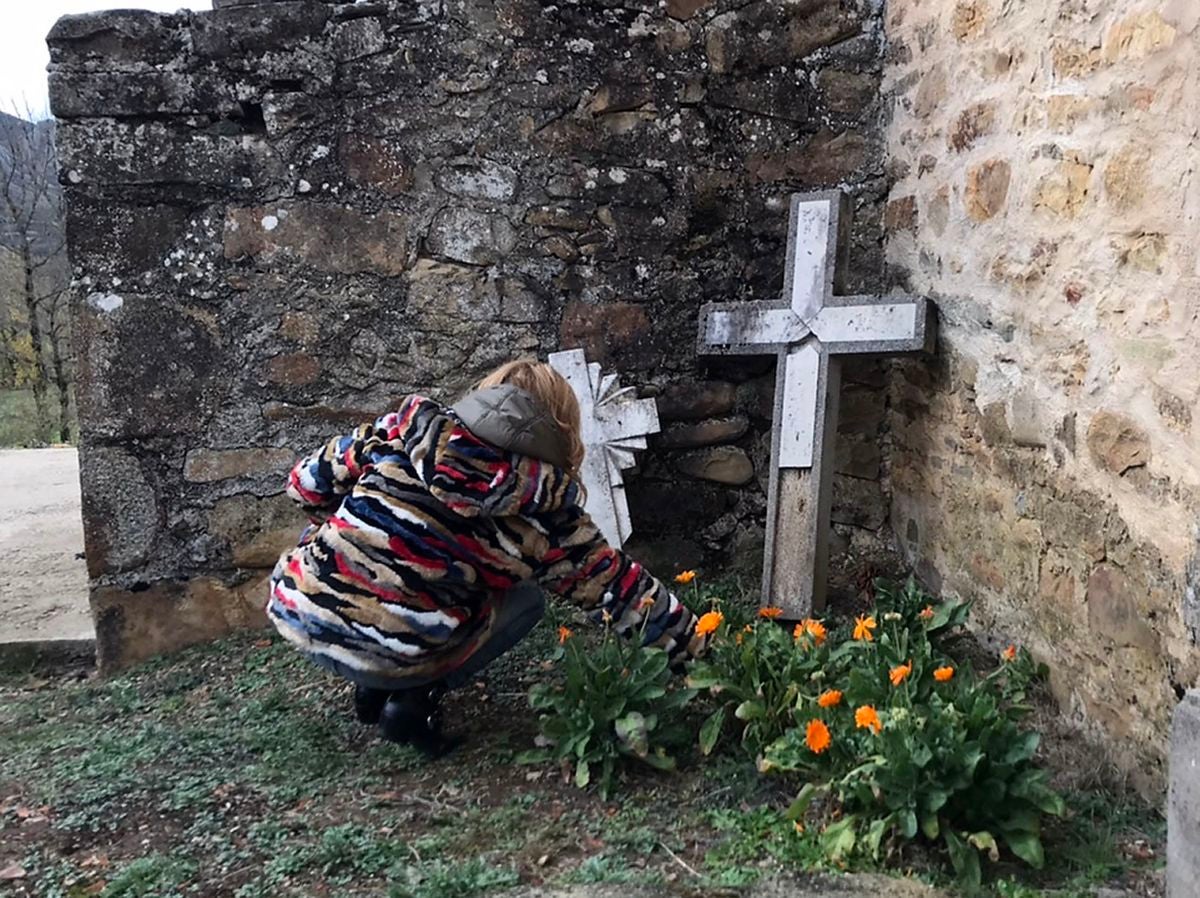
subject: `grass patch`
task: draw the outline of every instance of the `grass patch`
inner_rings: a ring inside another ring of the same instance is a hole
[[[12,896],[235,896],[239,898],[388,895],[394,898],[473,898],[520,883],[655,884],[671,879],[709,889],[744,884],[785,871],[818,869],[824,862],[816,831],[799,832],[783,815],[796,783],[759,775],[750,761],[732,749],[706,758],[684,751],[678,772],[635,771],[619,782],[612,801],[576,787],[555,766],[517,766],[511,758],[531,744],[537,728],[525,697],[530,686],[555,674],[543,664],[557,644],[549,623],[492,670],[485,689],[472,686],[450,697],[448,724],[469,734],[467,746],[445,760],[429,763],[353,721],[349,689],[280,643],[253,632],[155,661],[106,681],[40,680],[31,675],[0,675],[0,867],[19,862],[29,875],[4,887]],[[1037,877],[1005,869],[985,893],[996,898],[1073,898],[1102,883],[1126,883],[1154,868],[1156,861],[1131,859],[1126,846],[1139,838],[1160,851],[1164,832],[1154,812],[1112,793],[1074,793],[1071,814],[1046,831],[1047,872]],[[892,853],[883,866],[921,869],[919,856]]]

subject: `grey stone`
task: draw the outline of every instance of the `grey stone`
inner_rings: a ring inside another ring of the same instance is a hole
[[[119,448],[85,446],[80,448],[80,460],[85,546],[89,575],[93,577],[132,569],[144,562],[155,549],[158,531],[163,522],[158,493],[161,487],[148,476],[144,468],[134,456]]]
[[[452,160],[437,173],[436,182],[440,188],[456,196],[507,202],[516,195],[518,188],[518,176],[512,168],[486,159],[475,159],[468,157],[460,157]]]
[[[472,209],[454,206],[444,209],[433,219],[427,239],[427,244],[432,252],[452,260],[477,265],[491,265],[514,249],[517,238],[515,230],[509,221],[503,216],[479,212]]]
[[[1167,820],[1168,831],[1167,854],[1167,898],[1194,898],[1200,878],[1200,690],[1190,690],[1176,707],[1171,728]]]
[[[656,441],[660,447],[670,449],[690,449],[732,442],[744,435],[748,429],[748,421],[739,415],[726,418],[711,419],[693,423],[678,423],[670,426],[662,432]]]
[[[754,478],[754,468],[750,459],[741,448],[722,446],[685,455],[676,460],[676,466],[679,471],[687,476],[729,485],[743,485]]]
[[[679,383],[668,385],[657,398],[659,416],[664,420],[696,420],[725,415],[733,410],[737,397],[736,387],[730,383],[721,381]]]

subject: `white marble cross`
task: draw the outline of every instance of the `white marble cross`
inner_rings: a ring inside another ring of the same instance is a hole
[[[600,364],[587,363],[584,351],[577,349],[550,354],[548,363],[566,379],[579,401],[585,456],[580,476],[588,492],[585,508],[611,546],[620,548],[632,531],[622,472],[636,463],[634,449],[646,449],[646,435],[659,432],[660,427],[654,399],[636,399],[633,395],[634,388],[620,388],[617,374],[601,375]]]
[[[932,347],[933,327],[927,325],[927,300],[904,296],[835,296],[844,256],[849,219],[844,194],[833,192],[792,195],[784,291],[780,301],[707,304],[698,320],[700,353],[739,355],[765,353],[778,355],[762,603],[783,607],[789,619],[799,619],[823,607],[827,571],[833,452],[840,384],[840,355],[873,354],[926,350]]]

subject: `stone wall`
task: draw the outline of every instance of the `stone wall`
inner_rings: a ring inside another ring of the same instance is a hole
[[[264,574],[301,523],[281,491],[282,475],[296,456],[417,389],[450,400],[490,367],[513,356],[576,346],[658,399],[665,426],[630,493],[638,551],[661,569],[740,558],[759,565],[772,373],[762,360],[701,368],[694,355],[696,312],[704,301],[772,297],[781,287],[788,193],[842,185],[856,200],[852,288],[877,289],[882,283],[883,152],[879,96],[882,46],[879,9],[873,0],[541,2],[223,2],[213,12],[168,14],[118,11],[63,18],[50,34],[52,107],[56,115],[76,280],[84,516],[101,666],[108,668],[261,620]],[[867,363],[847,375],[837,508],[845,572],[861,553],[887,544],[879,436],[885,396],[881,370]]]
[[[885,17],[890,47],[885,87],[894,108],[887,136],[893,187],[887,211],[889,261],[910,289],[936,297],[944,319],[938,367],[905,366],[894,393],[893,523],[905,550],[927,579],[944,591],[978,598],[978,623],[999,640],[1023,642],[1052,666],[1052,687],[1065,714],[1106,735],[1118,761],[1149,789],[1161,786],[1170,709],[1198,676],[1200,457],[1196,451],[1200,406],[1200,298],[1196,234],[1200,197],[1195,165],[1200,124],[1200,7],[1192,0],[1057,0],[1041,3],[1003,3],[998,0],[891,0]]]

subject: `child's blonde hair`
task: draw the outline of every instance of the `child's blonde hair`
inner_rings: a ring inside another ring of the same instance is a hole
[[[514,386],[532,395],[549,413],[565,438],[567,469],[573,476],[578,474],[586,451],[581,436],[581,415],[578,400],[565,378],[548,364],[529,359],[519,359],[503,364],[482,379],[476,389],[506,384]]]

